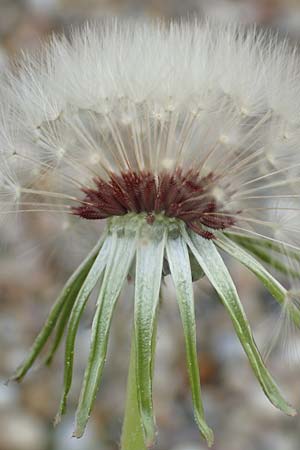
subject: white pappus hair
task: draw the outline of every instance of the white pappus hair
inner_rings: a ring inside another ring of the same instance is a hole
[[[82,196],[81,190],[92,186],[95,176],[107,180],[112,172],[118,174],[130,170],[138,172],[151,171],[156,175],[164,170],[173,171],[179,166],[184,170],[196,169],[203,177],[212,172],[217,174],[218,181],[211,187],[211,194],[227,214],[236,220],[231,231],[278,240],[281,244],[299,248],[299,229],[286,220],[287,215],[293,213],[293,223],[298,222],[299,210],[300,163],[298,144],[300,140],[300,71],[297,50],[276,36],[251,28],[247,30],[235,24],[226,25],[210,22],[202,24],[198,22],[166,25],[154,23],[124,23],[114,20],[96,25],[87,25],[79,31],[73,31],[70,37],[56,36],[36,54],[24,55],[18,66],[2,76],[0,127],[0,196],[2,215],[17,210],[44,211],[56,214],[65,229],[68,222],[76,223],[69,210]],[[91,223],[85,223],[86,230],[92,231]],[[274,212],[282,219],[274,221]]]
[[[221,237],[240,243],[259,259],[264,260],[266,253],[261,252],[262,241],[270,262],[275,254],[276,263],[270,265],[288,276],[292,289],[286,296],[286,303],[280,296],[279,303],[300,322],[300,313],[296,314],[298,293],[295,279],[299,278],[299,267],[300,234],[300,153],[300,60],[297,49],[272,34],[232,24],[226,25],[215,22],[170,24],[121,22],[115,20],[85,27],[67,37],[55,37],[36,54],[25,55],[18,65],[3,76],[0,91],[1,104],[0,123],[0,198],[1,216],[18,211],[43,213],[63,222],[62,228],[69,236],[70,224],[81,227],[81,236],[93,234],[100,220],[132,213],[147,213],[147,226],[153,224],[156,215],[183,221],[189,232],[200,235],[203,247],[214,248],[209,241]],[[257,361],[261,362],[242,312],[239,317],[244,324],[239,336],[249,354],[255,371]],[[266,284],[265,272],[246,257],[248,266]],[[268,286],[275,295],[287,292],[272,279]],[[270,386],[270,398],[273,394],[273,384],[264,384],[264,368],[260,380],[266,393]],[[170,271],[176,274],[176,265],[171,257]],[[159,290],[162,272],[157,275]],[[227,251],[226,242],[219,245]],[[295,413],[284,406],[282,410]],[[155,260],[151,268],[155,274]],[[162,246],[161,260],[165,254]]]

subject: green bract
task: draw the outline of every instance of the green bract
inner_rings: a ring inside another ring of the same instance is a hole
[[[21,380],[40,353],[51,334],[54,340],[45,362],[50,363],[61,341],[63,333],[67,327],[63,394],[56,422],[66,410],[67,397],[72,383],[73,357],[78,325],[91,292],[100,284],[96,311],[92,327],[90,352],[77,410],[75,436],[80,437],[84,432],[99,386],[106,356],[110,325],[115,306],[126,277],[134,273],[135,287],[134,328],[132,341],[131,378],[135,382],[130,384],[131,400],[137,406],[138,415],[136,439],[141,450],[141,442],[150,447],[155,439],[155,423],[152,401],[152,386],[157,316],[163,273],[170,273],[175,287],[185,340],[187,364],[196,421],[209,446],[213,444],[213,434],[205,420],[201,394],[196,345],[196,329],[192,280],[206,276],[216,291],[228,313],[255,375],[269,400],[278,408],[287,414],[294,415],[295,411],[283,398],[265,365],[254,340],[246,315],[231,277],[219,251],[224,251],[252,271],[281,305],[285,302],[287,292],[256,258],[272,264],[272,260],[265,261],[269,245],[260,240],[218,232],[213,240],[206,239],[189,230],[183,222],[157,214],[152,223],[147,223],[147,214],[130,214],[109,219],[103,237],[90,254],[70,278],[51,311],[48,319],[33,345],[28,357],[17,371],[12,379]],[[290,313],[296,325],[300,326],[300,312],[291,304]],[[124,449],[133,450],[132,436],[123,436],[122,445]],[[134,422],[129,410],[125,420]],[[300,254],[293,252],[290,256],[298,259]],[[283,271],[288,270],[281,262],[279,269]],[[272,251],[280,253],[280,247],[273,247]]]

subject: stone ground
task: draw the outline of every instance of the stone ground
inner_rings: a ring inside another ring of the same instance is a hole
[[[129,337],[132,313],[131,286],[124,289],[113,324],[107,365],[94,411],[85,437],[79,441],[71,438],[75,405],[89,345],[89,329],[93,313],[93,302],[91,302],[78,336],[74,385],[71,395],[69,413],[55,430],[51,424],[57,408],[62,380],[63,350],[58,354],[51,368],[37,366],[21,385],[0,386],[0,450],[117,450],[121,428],[129,351]],[[299,418],[287,418],[270,406],[253,376],[226,314],[206,282],[202,281],[195,285],[196,308],[198,323],[199,361],[207,419],[215,431],[216,439],[215,450],[299,450],[300,434]],[[225,21],[233,17],[246,22],[257,21],[263,26],[279,27],[283,33],[289,32],[293,39],[298,39],[297,32],[300,28],[300,9],[295,1],[250,1],[144,0],[23,0],[0,0],[0,71],[21,48],[33,48],[38,39],[74,23],[82,23],[83,19],[111,14],[180,17],[209,11]],[[14,229],[7,221],[0,226],[0,377],[4,382],[23,358],[45,317],[56,294],[72,268],[69,263],[68,248],[56,246],[54,251],[47,238],[52,225],[36,218],[26,219],[25,232]],[[199,437],[193,418],[185,362],[183,337],[172,287],[167,278],[159,323],[155,383],[155,408],[159,431],[157,450],[201,450],[207,448]],[[248,273],[233,265],[231,269],[255,332],[258,342],[263,345],[276,322],[276,306],[266,293]],[[299,364],[297,358],[288,359],[288,355],[279,349],[271,355],[268,364],[279,383],[295,407],[300,408]],[[300,335],[292,337],[296,347]],[[128,324],[120,328],[119,323]]]

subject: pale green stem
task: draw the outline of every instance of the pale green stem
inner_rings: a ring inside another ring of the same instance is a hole
[[[130,363],[129,366],[127,388],[127,394],[121,442],[121,450],[146,450],[142,423],[140,417],[137,393],[136,370],[135,336],[134,327],[133,327],[131,343]]]

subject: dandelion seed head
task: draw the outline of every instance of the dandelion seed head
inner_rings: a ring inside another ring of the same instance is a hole
[[[74,342],[79,320],[89,295],[102,279],[92,331],[90,356],[79,401],[75,435],[81,437],[89,416],[105,359],[109,327],[115,304],[125,279],[135,271],[134,341],[137,346],[138,403],[147,443],[152,444],[155,433],[151,398],[152,350],[155,317],[163,275],[170,273],[175,285],[186,336],[188,365],[198,425],[211,446],[214,437],[204,421],[198,380],[192,281],[206,275],[220,297],[229,314],[254,371],[266,394],[275,406],[293,416],[295,412],[282,397],[268,372],[258,351],[232,279],[219,253],[220,248],[249,268],[282,305],[283,314],[289,313],[295,307],[295,300],[257,260],[268,262],[292,280],[298,273],[299,232],[300,164],[298,154],[300,126],[300,80],[299,57],[290,44],[269,33],[232,24],[226,25],[215,22],[159,23],[131,23],[114,20],[84,27],[71,33],[70,38],[56,36],[36,54],[25,55],[15,68],[5,74],[1,88],[0,137],[0,204],[4,213],[25,212],[45,214],[49,224],[60,233],[64,262],[70,260],[64,248],[77,248],[85,238],[96,235],[98,242],[69,280],[64,291],[68,293],[67,307],[70,312],[66,351],[65,380],[72,378]],[[33,355],[18,369],[15,379],[22,379],[41,349],[40,345],[33,347]],[[58,300],[59,308],[53,310],[57,320],[65,304],[64,294]],[[69,388],[66,384],[58,417],[64,412]],[[50,328],[54,329],[56,321],[50,316]],[[78,237],[74,239],[73,229],[79,227]],[[298,311],[292,318],[300,324]],[[47,325],[43,332],[46,341]]]
[[[97,219],[130,212],[163,212],[172,217],[186,218],[187,223],[198,229],[214,228],[222,230],[237,224],[246,231],[260,228],[254,208],[267,204],[263,198],[291,190],[287,179],[294,173],[293,189],[299,185],[298,168],[292,168],[296,157],[299,128],[296,118],[300,93],[296,54],[287,42],[280,43],[278,37],[235,25],[221,25],[217,23],[172,24],[168,27],[162,24],[132,24],[111,21],[100,26],[90,25],[72,33],[71,38],[55,37],[35,55],[25,55],[16,70],[6,73],[1,95],[4,100],[1,115],[1,158],[5,161],[3,171],[10,189],[14,188],[14,201],[26,200],[36,191],[41,203],[50,195],[55,208],[69,206],[77,216]],[[174,191],[166,201],[155,200],[161,189],[171,189],[172,182]],[[114,197],[114,206],[103,210],[103,196]],[[184,176],[191,189],[182,194]],[[121,201],[119,190],[133,198]],[[168,178],[172,180],[167,188],[160,183]],[[192,183],[199,185],[197,196],[191,187]],[[128,178],[134,180],[128,189]],[[278,175],[275,170],[285,170]],[[139,187],[133,185],[140,179]],[[281,176],[281,185],[276,181]]]

